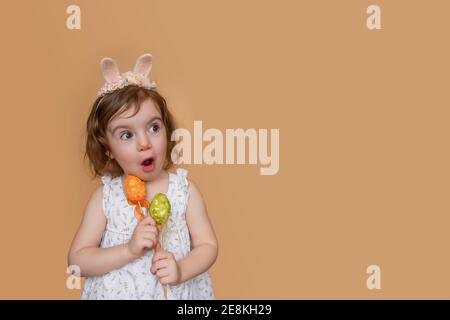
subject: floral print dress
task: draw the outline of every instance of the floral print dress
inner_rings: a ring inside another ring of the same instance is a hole
[[[150,272],[153,250],[148,250],[145,255],[119,268],[101,276],[90,277],[86,278],[81,299],[165,299],[163,288],[156,276]],[[108,219],[100,247],[105,248],[123,244],[129,241],[138,222],[134,215],[134,207],[128,204],[122,185],[122,176],[114,178],[108,175],[102,177],[103,186],[103,211]],[[167,196],[171,204],[171,214],[167,222],[167,230],[164,240],[164,249],[174,254],[177,261],[186,256],[191,250],[190,236],[185,217],[186,210],[189,197],[187,176],[188,172],[186,169],[178,168],[175,173],[169,172],[169,183]],[[215,299],[211,280],[209,272],[205,272],[185,282],[175,286],[168,286],[167,299]]]

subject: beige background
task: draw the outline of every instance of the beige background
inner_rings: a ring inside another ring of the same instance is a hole
[[[12,1],[2,5],[0,24],[2,47],[0,60],[2,97],[1,212],[0,253],[0,298],[37,298],[78,299],[82,291],[66,289],[66,255],[90,194],[100,182],[90,180],[83,160],[84,124],[102,79],[98,65],[103,56],[113,56],[124,71],[130,69],[138,55],[146,51],[154,55],[153,77],[181,125],[191,130],[194,120],[202,120],[205,128],[280,128],[280,172],[274,176],[261,176],[257,165],[186,166],[204,195],[220,244],[220,256],[211,271],[218,298],[326,298],[450,298],[449,217],[449,70],[448,20],[449,1],[286,1],[201,1],[49,1]],[[383,31],[369,31],[366,27],[366,7],[374,3],[381,6]],[[371,291],[366,288],[366,267],[372,263],[382,267],[382,289]],[[82,30],[66,30],[66,7],[71,4],[81,5]]]

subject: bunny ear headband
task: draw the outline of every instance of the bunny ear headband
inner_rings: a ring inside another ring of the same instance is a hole
[[[101,97],[116,90],[129,85],[136,85],[143,88],[152,89],[156,89],[156,83],[148,78],[152,67],[152,54],[142,54],[137,60],[133,70],[120,74],[118,67],[115,61],[108,57],[103,58],[100,63],[100,67],[103,75],[106,81],[97,94],[97,97]]]

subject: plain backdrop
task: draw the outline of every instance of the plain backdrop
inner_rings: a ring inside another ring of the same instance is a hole
[[[101,183],[91,179],[83,159],[85,122],[102,80],[98,61],[106,55],[115,58],[122,71],[130,70],[139,54],[150,52],[155,59],[152,74],[180,126],[192,131],[194,120],[202,120],[204,128],[280,129],[280,171],[274,176],[260,176],[259,165],[186,165],[190,177],[201,189],[220,244],[219,258],[210,271],[218,299],[383,298],[449,298],[450,262],[448,253],[449,195],[449,51],[449,1],[330,1],[255,0],[129,1],[84,0],[70,1],[19,1],[3,3],[0,12],[1,146],[0,298],[78,299],[82,291],[66,289],[67,253],[92,191]],[[366,29],[367,7],[373,3],[381,6],[382,30]],[[74,3],[81,7],[81,30],[66,29],[66,8]],[[377,264],[381,269],[381,290],[366,289],[366,267]]]

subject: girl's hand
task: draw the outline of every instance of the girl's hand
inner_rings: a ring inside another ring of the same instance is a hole
[[[144,255],[146,251],[151,249],[158,241],[158,236],[159,232],[156,226],[156,222],[149,216],[142,220],[136,227],[134,231],[131,239],[128,243],[127,246],[130,253],[134,258],[138,258]]]
[[[164,285],[178,285],[181,279],[181,274],[179,266],[173,254],[170,252],[162,250],[154,252],[152,260],[152,266],[150,271],[158,277],[161,284]]]

